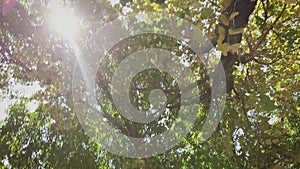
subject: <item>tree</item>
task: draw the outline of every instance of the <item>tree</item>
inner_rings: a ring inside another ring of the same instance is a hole
[[[153,157],[133,159],[113,155],[89,138],[79,122],[73,99],[76,95],[73,91],[82,87],[80,83],[74,87],[72,81],[76,58],[70,43],[57,34],[50,31],[47,21],[47,3],[43,1],[34,2],[11,0],[1,0],[0,30],[1,86],[3,97],[17,98],[17,95],[8,96],[11,79],[25,85],[38,81],[43,90],[33,95],[29,100],[37,100],[40,104],[35,112],[29,112],[26,106],[28,99],[22,99],[7,110],[8,115],[0,129],[1,136],[0,143],[1,147],[0,155],[4,168],[178,168],[300,168],[300,151],[299,128],[300,120],[299,87],[300,73],[299,26],[300,2],[292,0],[280,1],[233,0],[215,1],[174,1],[158,1],[150,0],[142,1],[122,0],[114,5],[109,1],[79,1],[69,0],[63,5],[73,7],[83,23],[76,40],[81,47],[99,28],[120,16],[145,12],[156,12],[173,15],[186,19],[205,32],[212,45],[202,50],[205,57],[220,54],[220,62],[225,70],[227,89],[227,101],[221,121],[209,140],[200,144],[197,139],[202,136],[201,129],[208,113],[211,100],[211,87],[205,66],[190,46],[173,38],[155,34],[147,34],[131,37],[115,45],[101,61],[96,78],[98,102],[104,112],[104,118],[119,131],[133,137],[148,137],[167,131],[177,117],[176,113],[180,107],[180,91],[175,79],[166,72],[150,69],[139,73],[130,81],[130,102],[140,110],[146,110],[152,107],[148,99],[153,89],[164,89],[170,112],[160,116],[160,120],[165,119],[170,120],[161,124],[158,120],[148,124],[133,123],[119,114],[112,98],[112,75],[124,58],[133,53],[148,48],[159,48],[174,52],[178,56],[183,56],[189,67],[198,79],[196,86],[200,91],[201,104],[194,127],[175,147],[164,153]],[[92,106],[85,102],[81,104],[83,108]],[[178,23],[178,27],[185,26]]]

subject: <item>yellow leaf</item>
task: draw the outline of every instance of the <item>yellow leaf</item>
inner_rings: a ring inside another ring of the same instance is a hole
[[[218,37],[217,44],[222,44],[223,40],[224,42],[225,36],[226,35],[221,35]]]
[[[220,18],[221,22],[226,26],[230,25],[229,24],[229,20],[227,16],[223,14],[220,16]]]
[[[225,9],[230,6],[231,2],[231,0],[223,0],[222,4],[221,5],[223,9]]]
[[[233,20],[238,14],[239,16],[239,12],[234,12],[230,15],[229,20],[229,21]]]
[[[282,135],[282,132],[278,130],[277,129],[274,133],[274,136],[277,138]]]
[[[48,103],[44,105],[43,108],[46,112],[47,111],[51,108],[51,104],[49,103]]]
[[[285,168],[277,164],[278,165],[276,165],[271,169],[285,169]]]
[[[297,0],[286,0],[285,3],[288,4],[292,4],[297,2]]]
[[[270,139],[266,139],[268,140],[265,140],[265,144],[268,145],[272,145],[272,141]]]
[[[220,26],[218,29],[219,36],[220,35],[225,35],[226,32],[224,27]]]
[[[185,19],[186,19],[190,21],[192,20],[192,16],[187,14],[185,15]]]
[[[222,44],[218,44],[218,45],[217,49],[221,51],[224,56],[228,56],[227,55],[230,49],[230,44],[228,43],[224,43]]]
[[[196,24],[197,28],[202,29],[203,25],[203,23],[201,22],[199,22]]]
[[[202,7],[201,6],[201,4],[199,2],[195,1],[194,0],[193,7],[198,8]]]
[[[284,134],[288,132],[289,131],[286,127],[285,129],[283,129],[282,133]]]
[[[272,143],[276,144],[279,143],[279,139],[276,139],[272,140]]]
[[[244,32],[244,28],[240,28],[232,29],[230,27],[229,31],[229,35],[233,35],[243,33]]]
[[[237,43],[230,46],[230,52],[233,53],[237,53],[237,52],[240,47],[240,43]]]

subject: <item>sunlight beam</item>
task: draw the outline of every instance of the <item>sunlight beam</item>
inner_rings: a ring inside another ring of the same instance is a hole
[[[70,40],[68,41],[74,40],[79,31],[79,27],[77,19],[72,9],[63,7],[58,5],[55,5],[51,7],[50,6],[48,18],[49,20],[49,26],[50,30],[58,34],[66,40]]]

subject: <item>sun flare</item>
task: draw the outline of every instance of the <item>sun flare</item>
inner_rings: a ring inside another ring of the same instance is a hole
[[[51,30],[55,32],[67,40],[73,40],[76,36],[79,30],[79,27],[77,19],[72,9],[68,8],[60,7],[57,6],[55,7],[50,8],[49,13],[49,26],[51,29]]]

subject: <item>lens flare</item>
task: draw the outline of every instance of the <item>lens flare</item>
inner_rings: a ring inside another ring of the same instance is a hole
[[[49,26],[51,29],[51,31],[54,31],[65,39],[68,40],[73,40],[76,36],[79,30],[79,27],[77,19],[72,9],[68,8],[58,7],[53,7],[55,8],[51,8],[49,12]]]

